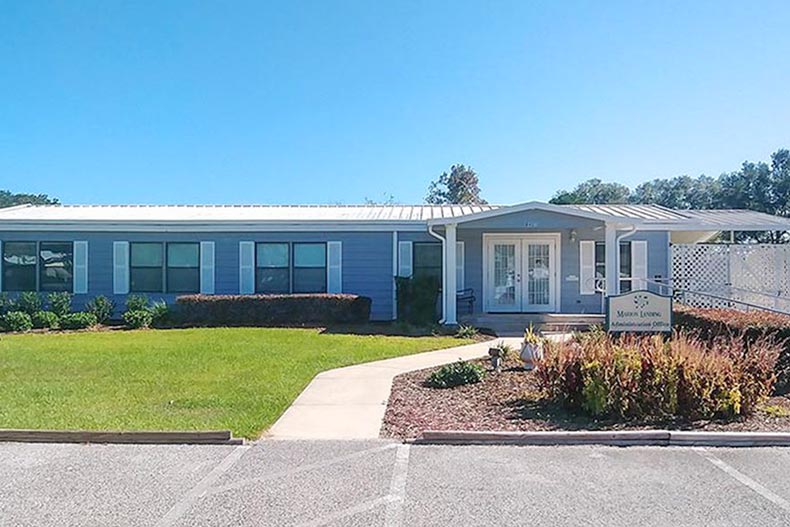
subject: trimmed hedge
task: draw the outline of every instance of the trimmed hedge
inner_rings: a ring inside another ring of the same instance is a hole
[[[294,294],[290,295],[191,295],[177,297],[173,317],[175,322],[182,325],[213,326],[312,326],[345,323],[365,323],[370,319],[371,298],[347,294]]]
[[[693,332],[708,342],[720,337],[741,336],[747,346],[763,336],[781,344],[781,352],[775,368],[776,376],[775,391],[779,394],[790,393],[790,316],[766,311],[753,311],[747,312],[730,309],[696,308],[677,306],[674,311],[674,323],[677,328]]]

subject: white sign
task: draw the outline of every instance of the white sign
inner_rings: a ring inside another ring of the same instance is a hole
[[[634,291],[623,295],[607,297],[607,331],[612,332],[672,332],[672,297],[659,295],[648,291]]]

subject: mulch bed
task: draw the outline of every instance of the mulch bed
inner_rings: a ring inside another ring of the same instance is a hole
[[[488,360],[482,359],[478,362],[490,371],[480,383],[448,389],[429,388],[423,383],[429,374],[439,368],[431,368],[399,375],[394,380],[381,433],[382,437],[409,439],[419,437],[424,430],[513,431],[588,430],[665,429],[717,431],[790,431],[790,396],[776,396],[769,399],[752,417],[728,421],[644,421],[620,422],[596,420],[586,416],[573,414],[561,407],[542,399],[533,374],[523,370],[517,361],[508,362],[501,373],[491,373]]]

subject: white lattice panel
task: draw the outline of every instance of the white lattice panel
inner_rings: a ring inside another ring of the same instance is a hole
[[[690,292],[697,291],[774,309],[790,312],[790,246],[784,245],[752,244],[735,245],[717,244],[678,244],[671,247],[673,283],[676,288]],[[738,307],[733,303],[704,296],[686,293],[681,301],[697,307]]]

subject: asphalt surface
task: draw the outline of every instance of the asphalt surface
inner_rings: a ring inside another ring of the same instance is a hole
[[[646,447],[491,447],[413,446],[377,441],[315,442],[269,440],[243,446],[180,446],[0,444],[0,525],[227,526],[367,526],[580,525],[623,526],[641,525],[790,526],[790,449],[706,449]]]

